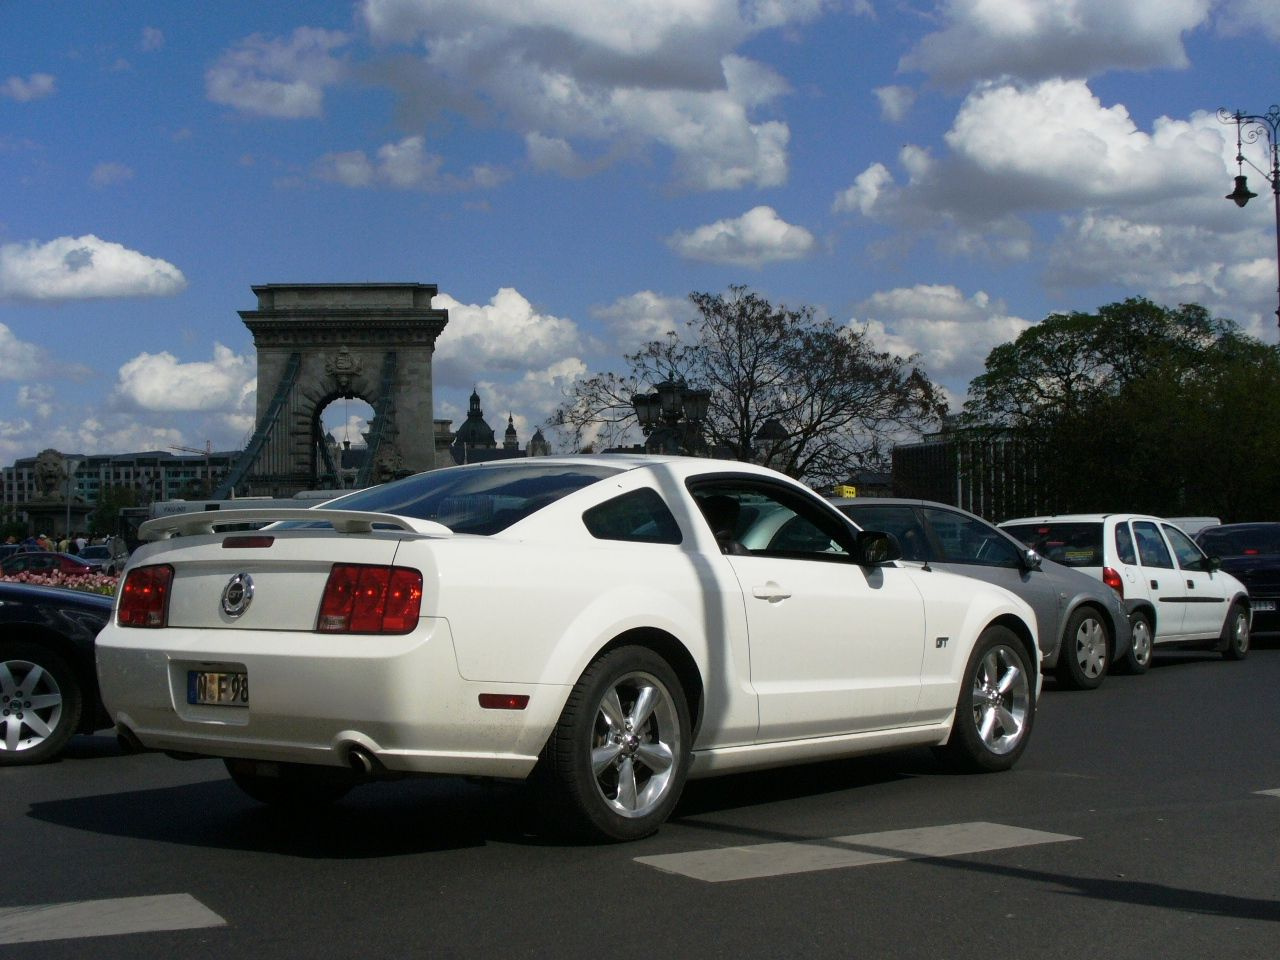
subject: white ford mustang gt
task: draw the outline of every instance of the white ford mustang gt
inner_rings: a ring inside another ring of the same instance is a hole
[[[598,839],[633,839],[652,833],[670,815],[688,778],[928,744],[970,770],[1006,770],[1027,746],[1040,685],[1033,613],[1003,589],[946,573],[897,566],[897,544],[888,535],[859,530],[813,491],[773,471],[741,463],[701,459],[607,455],[511,460],[431,471],[345,496],[318,508],[188,514],[149,521],[125,574],[113,620],[96,639],[101,692],[123,739],[143,748],[224,759],[233,780],[258,801],[287,806],[331,801],[362,780],[419,773],[532,779],[560,830]]]

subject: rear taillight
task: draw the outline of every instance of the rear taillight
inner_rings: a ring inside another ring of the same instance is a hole
[[[129,572],[121,589],[116,622],[123,627],[160,628],[167,625],[167,611],[174,570],[170,565],[154,565],[135,568]]]
[[[415,627],[419,616],[423,582],[420,572],[411,568],[350,564],[334,564],[330,574],[322,598],[316,630],[325,633],[369,633],[400,634],[411,632]]]
[[[1122,600],[1124,596],[1124,587],[1123,580],[1119,573],[1114,569],[1109,567],[1104,567],[1102,571],[1102,579],[1105,584],[1113,589]]]

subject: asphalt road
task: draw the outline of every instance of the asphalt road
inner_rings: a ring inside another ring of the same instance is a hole
[[[1065,692],[1047,683],[1029,749],[1014,772],[982,776],[949,775],[923,750],[691,783],[674,820],[650,840],[627,845],[563,846],[531,833],[519,787],[421,779],[360,788],[332,810],[309,820],[281,819],[242,796],[215,762],[121,755],[107,736],[77,738],[64,761],[40,767],[0,769],[0,957],[109,958],[587,957],[624,958],[804,957],[809,958],[1268,958],[1280,957],[1280,653],[1273,642],[1236,664],[1202,653],[1160,653],[1146,677],[1110,676],[1097,692]]]

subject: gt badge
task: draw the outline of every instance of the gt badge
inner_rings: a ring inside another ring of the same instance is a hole
[[[254,590],[253,578],[247,573],[239,573],[232,577],[223,590],[221,596],[221,608],[226,615],[232,618],[237,618],[244,614],[252,601]]]

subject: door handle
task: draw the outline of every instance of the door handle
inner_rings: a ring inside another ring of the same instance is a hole
[[[766,600],[771,603],[776,603],[789,598],[791,594],[787,592],[777,584],[772,581],[764,585],[753,587],[752,594],[755,598]]]
[[[1159,589],[1159,585],[1158,581],[1153,579],[1150,583],[1151,588],[1157,590]]]
[[[1186,582],[1188,588],[1194,589],[1195,584],[1193,580],[1188,579]]]

